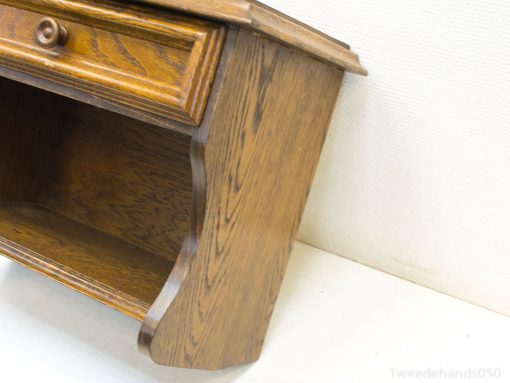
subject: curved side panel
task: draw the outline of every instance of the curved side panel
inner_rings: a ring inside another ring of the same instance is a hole
[[[190,269],[198,247],[198,239],[202,230],[206,206],[206,188],[205,147],[210,134],[211,122],[213,118],[215,106],[223,85],[226,70],[237,33],[237,29],[233,28],[227,35],[221,58],[218,65],[217,73],[209,101],[209,105],[205,112],[204,121],[200,129],[194,129],[190,152],[193,178],[193,195],[191,225],[190,230],[186,237],[174,267],[160,294],[149,311],[142,325],[139,333],[138,344],[140,351],[151,358],[151,344],[159,323],[177,295]]]
[[[338,69],[245,30],[229,32],[229,52],[224,54],[220,76],[216,81],[214,95],[209,106],[205,129],[194,137],[193,150],[195,214],[194,227],[188,238],[172,275],[145,322],[140,333],[140,344],[157,364],[213,370],[255,361],[259,356],[322,148],[343,75]]]

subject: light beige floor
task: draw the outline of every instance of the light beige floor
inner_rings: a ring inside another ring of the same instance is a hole
[[[334,383],[351,382],[437,381],[454,381],[451,374],[468,381],[467,374],[486,374],[486,380],[507,382],[510,378],[510,319],[310,247],[298,243],[293,254],[281,295],[270,329],[261,361],[252,365],[213,373],[158,367],[142,357],[136,349],[138,323],[85,297],[2,258],[0,262],[0,354],[2,382],[138,382],[239,382],[289,383],[306,382]],[[491,371],[497,378],[487,379]],[[410,374],[424,374],[412,379]]]

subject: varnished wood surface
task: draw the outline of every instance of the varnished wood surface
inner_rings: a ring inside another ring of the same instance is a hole
[[[140,346],[157,363],[188,368],[217,369],[255,361],[260,354],[268,324],[275,304],[337,97],[343,74],[334,67],[310,58],[249,32],[232,31],[223,60],[203,127],[195,134],[193,143],[194,171],[204,180],[195,182],[194,210],[199,216],[194,218],[194,226],[169,279],[143,324],[139,339]]]
[[[53,138],[55,117],[61,114],[63,105],[55,101],[55,96],[35,88],[26,87],[0,77],[0,202],[12,202],[35,201],[44,183],[44,178],[51,153],[51,143]]]
[[[137,0],[143,3],[194,14],[205,18],[209,18],[236,25],[263,34],[267,37],[288,45],[315,57],[335,65],[341,69],[360,74],[366,75],[367,71],[360,63],[359,56],[349,50],[347,45],[320,32],[255,0]],[[341,14],[338,19],[341,20]]]
[[[50,210],[36,205],[24,204],[0,204],[0,252],[11,259],[115,308],[136,319],[143,320],[149,308],[159,293],[173,266],[172,262],[71,220],[55,214]]]
[[[75,0],[0,0],[0,64],[94,94],[120,104],[125,104],[149,113],[172,118],[195,126],[200,123],[222,45],[224,28],[214,23],[199,21],[162,11],[147,11],[141,8],[125,6],[121,7],[112,2],[86,2]],[[34,35],[39,20],[46,16],[52,16],[68,30],[69,38],[65,45],[50,49],[38,47]]]
[[[138,319],[142,319],[165,283],[190,226],[191,214],[191,167],[189,155],[190,137],[150,125],[0,77],[0,253]],[[25,108],[31,104],[30,113]]]
[[[65,216],[171,260],[176,259],[190,225],[192,176],[189,155],[190,137],[155,127],[124,117],[75,102],[63,101],[66,105],[61,117],[60,129],[56,132],[46,179],[37,201]]]
[[[0,39],[0,74],[21,82],[0,79],[0,253],[142,321],[139,348],[159,364],[190,368],[218,369],[255,361],[259,356],[307,198],[345,69],[366,75],[356,55],[344,45],[252,0],[145,0],[145,5],[133,6],[121,1],[79,0],[0,0]],[[36,47],[30,27],[43,15],[55,17],[69,29],[70,37],[66,46],[49,50]],[[213,22],[172,14],[169,8],[224,22],[228,27]]]
[[[8,79],[40,89],[94,106],[109,111],[114,112],[118,115],[127,116],[152,125],[184,134],[190,136],[193,134],[194,127],[169,118],[157,115],[111,101],[93,94],[66,86],[50,80],[41,78],[18,70],[0,66],[0,77]],[[48,116],[54,108],[59,105],[51,105],[47,110]],[[41,105],[42,99],[50,97],[51,99],[51,94],[46,94],[38,101]]]

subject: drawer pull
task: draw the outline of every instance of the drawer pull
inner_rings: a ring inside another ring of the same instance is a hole
[[[58,45],[64,45],[66,42],[68,37],[68,33],[65,27],[61,26],[55,19],[47,17],[41,19],[36,29],[36,40],[39,45],[46,48],[52,48]]]

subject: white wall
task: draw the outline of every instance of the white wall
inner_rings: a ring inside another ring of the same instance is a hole
[[[418,1],[398,0],[264,0],[267,4],[310,24],[350,44],[361,57],[370,74],[367,78],[347,75],[300,234],[301,241],[494,310],[510,315],[510,1],[441,0]]]

